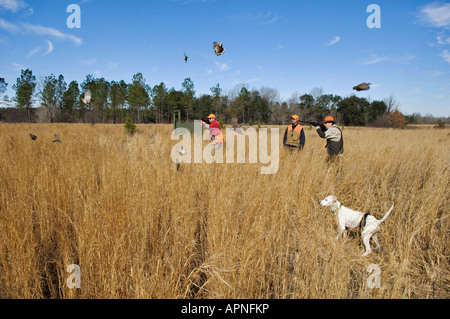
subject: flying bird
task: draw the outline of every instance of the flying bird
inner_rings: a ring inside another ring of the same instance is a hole
[[[178,159],[176,159],[176,168],[177,172],[181,172],[183,171],[183,167],[181,163],[180,163]]]
[[[56,139],[52,142],[61,142],[61,141],[57,135],[58,134],[54,134],[54,138]]]
[[[184,58],[186,64],[188,60],[188,58],[185,52],[184,53]]]
[[[232,118],[232,126],[234,129],[239,128],[242,126],[238,123],[238,119],[236,118]]]
[[[185,149],[184,149],[182,145],[178,151],[178,153],[182,156],[184,156],[186,153]]]
[[[238,119],[236,118],[232,118],[232,126],[234,130],[235,128],[235,132],[240,133],[238,134],[243,134],[241,126],[242,125],[238,123]]]
[[[366,82],[362,83],[352,88],[354,89],[352,90],[361,91],[369,90],[370,88],[371,83],[364,83]]]
[[[219,56],[225,52],[225,49],[223,47],[223,43],[215,42],[213,42],[213,47],[216,55]]]
[[[33,134],[29,133],[31,134],[29,134],[31,139],[34,140],[38,139],[37,138],[37,136]]]
[[[84,98],[82,98],[83,103],[85,104],[89,104],[91,100],[91,93],[90,89],[86,89],[85,93],[84,94]]]

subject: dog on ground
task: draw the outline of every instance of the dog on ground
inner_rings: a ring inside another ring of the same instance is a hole
[[[332,211],[336,216],[338,224],[339,232],[336,238],[341,237],[345,239],[346,235],[346,229],[351,229],[360,226],[362,227],[361,235],[365,248],[365,253],[361,256],[366,256],[371,253],[370,240],[372,238],[376,244],[376,248],[377,250],[380,246],[376,233],[379,229],[380,224],[385,220],[394,208],[394,203],[381,220],[379,220],[370,214],[352,210],[344,206],[338,201],[336,196],[330,195],[319,202],[320,205],[326,207],[330,207]]]

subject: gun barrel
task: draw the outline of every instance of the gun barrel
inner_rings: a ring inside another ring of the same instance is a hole
[[[316,123],[311,121],[299,121],[297,122],[307,123],[313,125],[317,124]]]

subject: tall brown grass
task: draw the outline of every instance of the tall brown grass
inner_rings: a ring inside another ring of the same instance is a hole
[[[410,130],[344,128],[345,154],[338,169],[327,167],[325,143],[313,130],[306,128],[306,148],[300,153],[292,154],[280,148],[280,167],[275,175],[260,175],[261,164],[184,164],[180,173],[169,156],[175,142],[170,139],[171,125],[138,125],[140,133],[132,137],[126,135],[122,125],[0,124],[0,298],[450,298],[449,191],[450,175],[449,130],[418,129]],[[393,202],[396,208],[382,225],[379,236],[382,247],[366,257],[360,257],[364,250],[357,233],[351,233],[345,242],[336,239],[336,221],[330,210],[318,205],[318,200],[334,193],[344,205],[382,217]],[[70,274],[65,270],[69,264],[78,264],[81,270],[81,288],[69,288],[66,282]],[[367,269],[373,263],[381,269],[381,286],[372,289],[368,284],[369,273]],[[52,143],[54,133],[58,134],[63,143]],[[32,142],[27,133],[35,133],[39,138]]]

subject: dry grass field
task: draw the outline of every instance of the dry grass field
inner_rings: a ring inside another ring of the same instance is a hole
[[[122,125],[44,124],[0,124],[0,298],[275,298],[450,298],[450,221],[448,208],[450,203],[450,130],[426,127],[407,130],[344,127],[345,153],[338,170],[327,167],[325,143],[313,129],[305,128],[306,146],[302,153],[292,154],[282,149],[281,140],[285,128],[280,129],[280,162],[278,173],[270,175],[260,175],[261,164],[184,164],[180,173],[170,158],[171,149],[177,142],[170,139],[171,125],[138,125],[139,133],[132,137],[127,136]],[[336,220],[330,209],[319,205],[318,201],[333,193],[346,206],[381,218],[393,202],[396,208],[381,226],[379,237],[382,247],[366,257],[360,257],[364,251],[358,232],[351,232],[345,242],[336,239]],[[78,264],[81,271],[81,288],[69,288],[67,265]],[[371,264],[380,267],[380,287],[374,287],[369,284],[373,274],[367,269]],[[52,143],[54,133],[58,134],[63,143]],[[37,135],[37,141],[30,140],[29,133]]]

